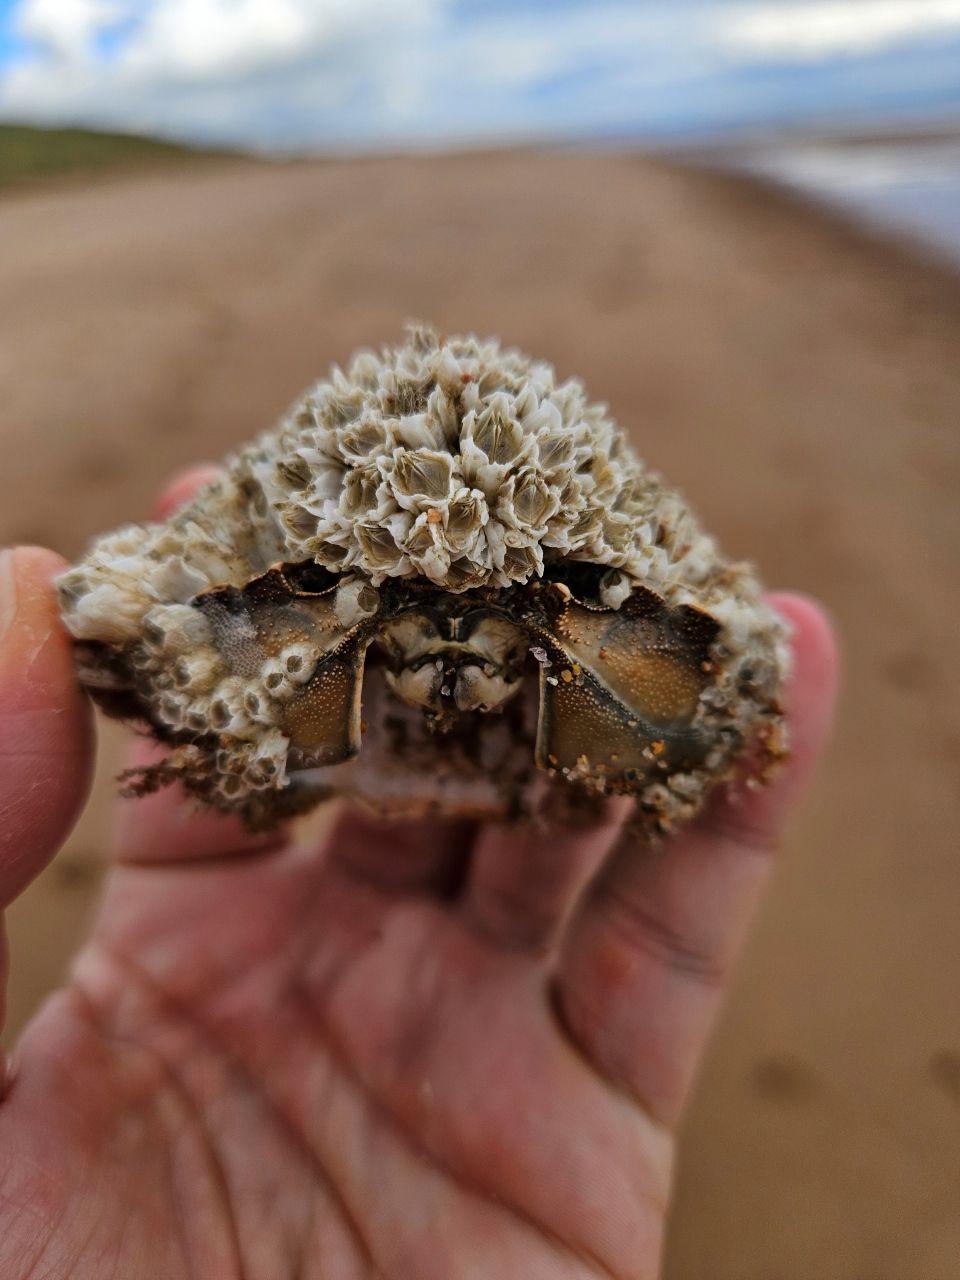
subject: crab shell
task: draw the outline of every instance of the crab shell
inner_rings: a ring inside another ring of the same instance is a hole
[[[587,404],[579,382],[557,384],[550,368],[473,338],[445,339],[416,329],[403,347],[357,356],[347,371],[310,390],[276,430],[226,462],[225,473],[165,525],[130,526],[104,538],[59,582],[65,618],[76,639],[80,679],[109,714],[146,723],[171,750],[166,759],[125,779],[133,795],[176,781],[201,800],[263,827],[336,794],[350,794],[389,814],[445,813],[518,818],[537,812],[591,815],[596,799],[612,792],[635,794],[643,826],[660,831],[689,816],[753,744],[768,762],[784,751],[779,692],[786,664],[783,626],[763,601],[752,569],[725,561],[679,497],[644,468],[601,407]]]

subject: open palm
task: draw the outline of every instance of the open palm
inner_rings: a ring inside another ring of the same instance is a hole
[[[24,1035],[0,1111],[0,1273],[3,1277],[285,1280],[289,1278],[424,1280],[657,1276],[669,1193],[675,1128],[739,942],[788,811],[819,749],[831,709],[835,663],[828,628],[814,606],[794,596],[775,600],[795,625],[794,760],[771,789],[716,802],[694,828],[655,849],[634,844],[618,830],[623,808],[611,807],[607,824],[587,831],[510,829],[438,822],[385,825],[344,809],[312,845],[249,835],[218,815],[194,815],[173,791],[122,805],[116,853],[98,922],[65,987],[42,1009]],[[14,607],[0,652],[0,905],[10,901],[51,856],[82,803],[89,770],[89,728],[48,583],[59,562],[47,552],[21,550],[11,559]]]

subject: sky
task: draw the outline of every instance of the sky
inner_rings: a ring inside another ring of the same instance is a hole
[[[287,150],[453,144],[594,137],[689,138],[778,124],[865,124],[960,119],[960,0],[0,0],[0,118],[39,123],[77,123],[160,134],[194,141]]]

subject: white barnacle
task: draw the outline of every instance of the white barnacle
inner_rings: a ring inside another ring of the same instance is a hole
[[[139,591],[118,582],[79,583],[75,578],[68,588],[76,592],[75,600],[64,600],[67,624],[74,637],[81,640],[96,640],[105,643],[123,643],[137,639],[144,614],[145,601]]]
[[[208,618],[193,606],[178,604],[164,604],[152,607],[142,618],[141,633],[144,640],[148,645],[169,655],[193,654],[200,648],[209,646],[212,641],[212,632]]]
[[[365,521],[355,526],[354,531],[359,551],[359,562],[375,583],[389,576],[403,576],[411,571],[411,562],[398,543],[390,528],[375,521]]]
[[[157,712],[161,720],[172,729],[178,730],[183,727],[186,707],[182,698],[170,692],[161,692],[158,697],[156,703]]]
[[[288,645],[281,652],[279,656],[280,667],[287,680],[296,685],[305,683],[312,675],[319,655],[316,649],[311,645],[303,643]]]
[[[287,501],[278,506],[278,523],[290,547],[297,546],[317,536],[321,528],[317,514],[298,501]]]
[[[464,554],[469,558],[470,551],[475,547],[479,534],[489,521],[489,509],[483,493],[477,489],[471,489],[464,486],[459,489],[446,505],[443,533],[446,544],[453,552]]]
[[[358,419],[336,429],[336,435],[341,455],[346,462],[353,464],[360,464],[383,455],[392,442],[393,432],[389,421],[376,414],[368,412]]]
[[[244,696],[246,692],[246,682],[239,677],[231,676],[221,681],[212,692],[209,707],[209,717],[211,728],[218,733],[240,734],[243,730],[249,727],[249,717],[244,704]]]
[[[525,454],[530,451],[531,443],[518,419],[512,413],[513,406],[508,395],[498,391],[491,398],[489,402],[480,412],[469,417],[464,426],[464,433],[486,457],[490,463],[502,465],[517,464]]]
[[[403,549],[422,574],[439,585],[445,581],[450,563],[450,554],[445,542],[441,513],[434,507],[419,515],[410,528],[403,541]]]
[[[259,724],[270,725],[274,724],[276,720],[276,714],[274,705],[264,689],[251,684],[243,693],[243,708],[250,720]]]
[[[634,534],[633,521],[626,515],[613,512],[606,512],[602,518],[602,544],[605,549],[609,549],[609,559],[619,561],[630,552],[634,543]]]
[[[618,609],[630,595],[633,589],[634,583],[627,574],[614,570],[609,570],[600,581],[600,599],[605,606],[612,609]]]
[[[502,571],[506,581],[525,582],[534,576],[540,576],[543,571],[543,551],[538,543],[524,543],[518,546],[505,546]]]
[[[267,697],[279,703],[287,701],[293,697],[300,686],[302,682],[291,679],[285,665],[279,657],[271,657],[266,660],[260,670],[259,681],[259,687]]]
[[[560,427],[548,427],[538,437],[538,464],[544,476],[549,478],[555,489],[567,476],[573,466],[575,450],[574,440],[571,435]]]
[[[244,770],[244,780],[255,789],[268,788],[282,788],[288,784],[286,765],[289,741],[279,729],[274,728],[261,736],[254,749]]]
[[[439,366],[437,372],[438,384],[429,395],[427,402],[427,414],[432,421],[438,424],[442,432],[442,438],[448,448],[455,446],[459,436],[459,420],[457,408],[456,397],[460,390],[460,381],[459,366],[455,366],[454,378],[444,381],[444,372]]]
[[[382,462],[383,473],[398,505],[407,510],[419,512],[426,506],[448,499],[454,486],[455,464],[453,457],[446,451],[424,448],[411,449],[402,448],[395,451],[391,457]]]
[[[150,572],[149,577],[151,589],[159,598],[173,601],[186,602],[218,581],[227,581],[227,573],[206,572],[200,567],[189,563],[186,557],[172,556],[165,559]]]
[[[210,691],[226,673],[223,663],[214,647],[197,648],[192,652],[183,652],[173,663],[171,671],[174,686],[192,696]]]
[[[367,461],[352,468],[345,474],[339,500],[339,510],[349,520],[359,519],[369,514],[382,519],[390,512],[397,509],[389,484],[385,482],[376,461]]]
[[[496,506],[497,517],[506,527],[522,531],[529,540],[539,542],[546,531],[547,525],[559,509],[559,499],[555,489],[532,466],[525,466],[507,478],[501,489]]]
[[[363,576],[351,576],[339,582],[334,603],[334,609],[337,619],[343,627],[348,629],[373,616],[377,611],[379,600],[379,592]]]
[[[397,420],[395,430],[396,439],[403,445],[412,450],[430,450],[437,451],[445,449],[447,443],[443,424],[439,418],[428,412],[406,415]]]

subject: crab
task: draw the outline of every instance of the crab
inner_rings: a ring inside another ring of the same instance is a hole
[[[59,582],[64,618],[75,639],[80,680],[108,714],[147,725],[169,754],[124,778],[131,795],[179,781],[197,799],[264,827],[337,794],[351,795],[386,814],[438,812],[520,820],[535,813],[587,813],[613,792],[632,795],[646,829],[663,832],[689,816],[750,751],[769,765],[785,751],[780,691],[787,664],[783,625],[765,602],[752,567],[725,559],[680,496],[641,463],[602,405],[589,404],[578,380],[559,383],[550,366],[475,337],[446,337],[417,326],[398,347],[363,353],[307,392],[275,429],[227,460],[221,476],[165,524],[129,526],[101,539]]]

